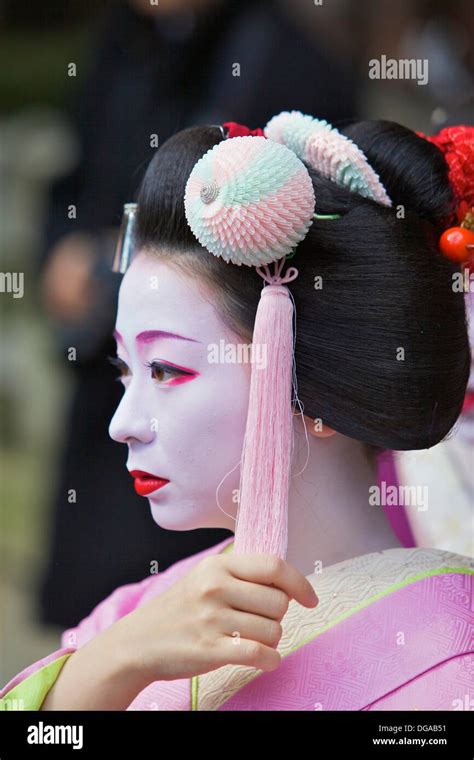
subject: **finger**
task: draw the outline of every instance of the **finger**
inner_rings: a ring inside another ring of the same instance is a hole
[[[225,601],[232,609],[253,614],[270,619],[280,621],[286,613],[289,605],[289,598],[287,594],[280,589],[262,584],[244,581],[231,577],[226,583]]]
[[[255,641],[240,638],[236,644],[236,640],[227,636],[223,636],[217,640],[215,649],[217,658],[224,664],[242,665],[250,667],[254,667],[266,671],[274,670],[281,664],[281,656],[277,650]]]
[[[287,595],[306,607],[315,607],[318,602],[318,598],[309,580],[292,565],[284,560],[274,555],[262,554],[229,554],[223,556],[227,568],[234,577],[248,581],[277,587],[284,591]]]
[[[254,614],[232,609],[222,611],[222,622],[221,633],[236,639],[246,639],[260,642],[267,646],[275,648],[278,644],[282,635],[282,628],[279,622],[276,620]]]

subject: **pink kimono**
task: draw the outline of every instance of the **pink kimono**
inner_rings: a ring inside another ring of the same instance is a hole
[[[269,673],[243,666],[227,665],[195,678],[152,682],[133,699],[127,710],[449,710],[468,710],[474,707],[472,691],[474,670],[472,591],[474,568],[473,561],[466,557],[437,549],[416,548],[411,545],[356,557],[327,567],[319,578],[315,573],[310,578],[320,599],[316,609],[307,609],[292,600],[282,621],[283,633],[278,648],[282,658],[279,668]],[[0,692],[0,707],[5,710],[38,710],[68,657],[111,624],[164,591],[208,554],[232,550],[233,540],[229,538],[219,544],[178,562],[163,572],[118,588],[75,627],[64,631],[59,649],[29,666],[10,680]]]

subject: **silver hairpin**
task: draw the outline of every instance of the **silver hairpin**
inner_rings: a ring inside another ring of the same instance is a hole
[[[113,263],[112,267],[112,271],[122,273],[126,271],[130,262],[133,245],[133,237],[137,207],[137,203],[126,203],[124,206],[121,224]]]

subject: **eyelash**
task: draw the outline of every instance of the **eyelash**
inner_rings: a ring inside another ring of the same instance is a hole
[[[177,378],[182,376],[195,377],[194,373],[187,372],[173,367],[169,365],[161,362],[154,361],[150,362],[146,362],[144,365],[152,371],[152,379],[161,384],[166,384],[166,381],[159,380],[153,376],[153,371],[161,371],[169,373],[173,377]],[[117,382],[121,382],[123,378],[127,376],[128,372],[128,367],[125,362],[117,357],[108,357],[111,364],[120,370],[122,370],[119,376],[115,378]],[[122,372],[125,368],[127,372]]]

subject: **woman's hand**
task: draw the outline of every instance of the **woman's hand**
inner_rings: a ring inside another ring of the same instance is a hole
[[[208,555],[166,591],[109,626],[69,657],[39,710],[126,710],[135,697],[153,681],[189,678],[229,664],[241,664],[268,671],[278,668],[281,657],[276,649],[282,633],[281,621],[287,610],[291,597],[306,607],[316,607],[318,599],[309,581],[290,564],[271,555],[236,555]]]
[[[194,568],[164,592],[112,625],[109,632],[136,674],[142,681],[169,680],[187,678],[204,673],[228,664],[239,664],[270,671],[278,667],[281,657],[276,648],[282,635],[281,621],[292,598],[306,607],[316,607],[318,599],[312,585],[294,566],[272,555],[248,554],[210,555],[200,561]]]

